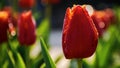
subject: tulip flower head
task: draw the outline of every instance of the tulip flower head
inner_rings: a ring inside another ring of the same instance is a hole
[[[110,9],[106,9],[104,10],[98,11],[94,11],[92,15],[91,14],[91,18],[92,18],[97,29],[99,33],[99,36],[102,36],[103,33],[109,26],[114,20],[115,18],[114,19],[114,14],[112,10]]]
[[[94,14],[90,17],[92,18],[97,29],[99,34],[99,38],[100,37],[102,36],[106,25],[104,21],[100,18],[96,16],[96,14]],[[99,14],[97,14],[97,15],[98,15]]]
[[[42,3],[47,4],[59,4],[61,0],[41,0]]]
[[[76,5],[71,8],[73,9],[67,8],[64,20],[63,30],[62,37],[62,45],[64,54],[67,59],[78,58],[85,58],[90,56],[95,52],[98,40],[98,33],[94,24],[91,18],[85,8],[85,6]]]
[[[9,14],[9,13],[5,11],[0,11],[0,43],[6,42],[8,40],[7,35],[8,24]]]
[[[18,20],[18,39],[20,43],[20,44],[25,45],[31,45],[35,42],[36,38],[35,27],[36,29],[35,25],[35,21],[32,17],[32,15],[31,11],[25,11],[27,12],[23,12],[20,16]]]
[[[109,19],[110,23],[116,22],[115,21],[115,14],[113,10],[109,8],[108,8],[104,10]]]
[[[9,13],[9,22],[11,26],[11,22],[14,27],[17,27],[17,23],[18,13],[13,11],[12,7],[8,6],[7,6],[3,8],[3,11],[5,11]]]
[[[18,2],[20,7],[23,8],[32,8],[34,6],[35,2],[35,0],[19,0]]]
[[[5,6],[2,10],[8,12],[10,15],[13,11],[12,10],[12,7],[8,6]]]

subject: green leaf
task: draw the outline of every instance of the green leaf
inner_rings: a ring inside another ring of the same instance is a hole
[[[10,61],[11,61],[13,66],[15,67],[13,68],[26,68],[25,64],[21,56],[18,52],[13,52],[9,50],[8,53],[8,57],[9,55]]]
[[[43,62],[44,64],[43,55],[42,57],[41,52],[36,58],[32,60],[32,68],[40,68],[38,67],[42,66]]]
[[[109,62],[111,58],[113,51],[115,48],[113,47],[117,46],[113,43],[116,43],[116,39],[114,34],[115,32],[115,27],[111,27],[108,29],[109,33],[108,36],[109,34],[109,39],[107,41],[103,39],[99,39],[99,44],[97,48],[97,54],[96,54],[98,57],[99,66],[102,68],[105,68],[109,66],[110,64],[110,62]],[[105,37],[106,37],[106,36],[105,35]]]
[[[16,40],[9,39],[8,44],[9,44],[9,48],[14,52],[16,51],[19,45],[19,43],[17,39],[14,39]]]
[[[0,66],[3,65],[3,61],[5,61],[7,55],[6,51],[7,53],[6,49],[7,51],[7,43],[4,43],[0,44],[0,58],[3,58],[1,59],[0,60]]]
[[[15,67],[15,62],[12,51],[9,50],[7,53],[8,53],[8,55],[13,67]]]
[[[49,41],[48,40],[49,35],[50,31],[50,24],[49,19],[45,18],[47,19],[44,19],[38,27],[37,30],[37,34],[38,40],[41,35],[43,37],[45,42]]]
[[[51,57],[49,53],[45,43],[43,39],[44,38],[40,38],[41,47],[44,60],[46,64],[46,68],[56,68],[56,66]]]
[[[10,61],[6,60],[5,61],[2,68],[8,68],[9,62]]]
[[[16,62],[17,68],[26,68],[25,64],[21,56],[17,51],[16,54],[16,60],[17,58]]]

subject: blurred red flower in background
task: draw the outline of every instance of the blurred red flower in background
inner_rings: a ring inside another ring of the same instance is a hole
[[[109,18],[110,23],[114,23],[115,21],[115,14],[113,10],[109,8],[108,8],[104,10],[106,14]]]
[[[62,45],[64,54],[67,59],[78,58],[85,58],[90,56],[95,52],[98,40],[98,33],[94,24],[91,18],[88,14],[84,7],[84,6],[75,5],[74,7],[71,8],[73,9],[67,8],[64,20],[63,30],[62,39]]]
[[[42,3],[47,4],[57,4],[61,2],[61,0],[41,0]]]
[[[103,32],[108,28],[111,23],[112,22],[113,22],[115,18],[114,19],[114,14],[112,10],[110,9],[106,9],[104,10],[98,11],[94,11],[92,15],[91,14],[91,18],[92,18],[97,29],[99,33],[99,36],[102,36]]]
[[[0,43],[6,42],[8,40],[7,33],[8,25],[9,13],[5,11],[0,11]]]
[[[10,35],[15,36],[16,34],[17,22],[18,17],[18,13],[13,11],[12,7],[8,6],[5,6],[3,9],[3,11],[5,11],[9,13],[8,28],[9,27],[8,29],[10,34]]]
[[[36,25],[34,18],[32,18],[32,12],[30,11],[25,11],[27,12],[23,12],[20,16],[18,20],[18,39],[20,43],[20,44],[25,45],[31,45],[35,42],[36,38],[35,27],[36,29],[35,25]]]
[[[28,8],[32,8],[34,6],[35,2],[35,0],[19,0],[18,2],[20,7],[22,8],[26,8],[24,9]]]
[[[8,12],[10,16],[9,19],[9,23],[12,23],[16,28],[17,26],[17,22],[18,16],[18,12],[13,11],[12,7],[8,6],[7,6],[3,8],[3,12],[4,11]]]

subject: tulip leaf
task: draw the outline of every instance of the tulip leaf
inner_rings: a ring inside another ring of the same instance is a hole
[[[17,68],[26,68],[25,64],[21,56],[17,51],[16,54],[16,62]]]
[[[3,43],[1,44],[0,45],[0,58],[3,58],[1,59],[0,60],[0,68],[1,66],[2,64],[3,66],[3,60],[4,62],[7,55],[6,51],[7,49],[7,43]]]
[[[32,68],[39,68],[44,62],[43,57],[40,53],[33,61]]]
[[[13,66],[15,67],[13,68],[26,68],[25,64],[21,56],[18,52],[13,52],[10,50],[8,51],[8,55],[10,59],[10,61],[11,61]]]
[[[6,60],[5,61],[2,68],[8,68],[9,62],[10,61]]]
[[[52,59],[49,53],[45,43],[43,39],[44,38],[40,38],[41,47],[42,51],[43,58],[45,62],[46,66],[46,68],[56,68],[55,64]]]
[[[8,53],[9,58],[13,66],[15,67],[15,59],[14,59],[12,51],[9,50]]]
[[[49,24],[50,26],[49,22],[50,24],[49,19],[48,20],[47,18],[43,20],[40,24],[37,29],[37,33],[38,39],[41,35],[43,37],[45,42],[49,41],[48,40],[48,39],[50,28]]]
[[[10,48],[12,51],[16,51],[18,47],[19,44],[17,40],[15,39],[16,40],[12,40],[10,39],[8,43]]]
[[[115,42],[116,44],[115,40],[116,42],[115,35],[112,34],[115,33],[115,28],[113,27],[112,26],[109,30],[109,32],[110,38],[106,41],[102,39],[99,40],[99,45],[97,51],[97,53],[99,58],[98,62],[99,60],[99,66],[102,68],[107,68],[105,67],[109,66],[110,63],[109,60],[111,58],[110,55],[111,57],[114,49],[115,44],[114,46]],[[101,57],[101,55],[102,55],[102,56]]]

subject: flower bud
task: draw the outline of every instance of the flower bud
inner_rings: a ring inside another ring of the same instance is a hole
[[[41,0],[42,3],[47,4],[58,4],[62,1],[60,0]]]
[[[104,21],[100,18],[95,15],[97,14],[94,14],[90,17],[92,18],[95,25],[98,31],[99,35],[100,38],[102,36],[106,25]]]
[[[32,8],[34,6],[35,2],[35,0],[19,0],[18,2],[20,7],[23,8]]]
[[[18,39],[20,43],[20,44],[25,45],[31,45],[35,42],[36,38],[35,27],[36,29],[35,25],[35,21],[33,17],[32,19],[32,15],[31,11],[26,11],[28,12],[23,12],[20,16],[18,20]]]
[[[114,20],[115,19],[113,11],[110,9],[107,9],[99,11],[94,11],[92,15],[91,14],[91,18],[92,18],[95,25],[98,31],[99,35],[99,37],[101,37],[103,33],[109,26]]]
[[[5,11],[0,11],[0,43],[2,43],[8,41],[7,33],[8,25],[9,13]]]
[[[67,8],[64,20],[63,30],[62,37],[62,45],[64,54],[67,59],[78,58],[85,58],[90,56],[95,52],[98,40],[98,33],[94,24],[91,18],[88,14],[88,13],[84,7],[86,6],[84,6],[76,5],[71,8],[73,9]]]
[[[5,11],[9,13],[9,21],[7,21],[15,27],[17,27],[17,23],[18,13],[13,11],[12,7],[8,6],[5,6],[3,9],[3,11]]]

